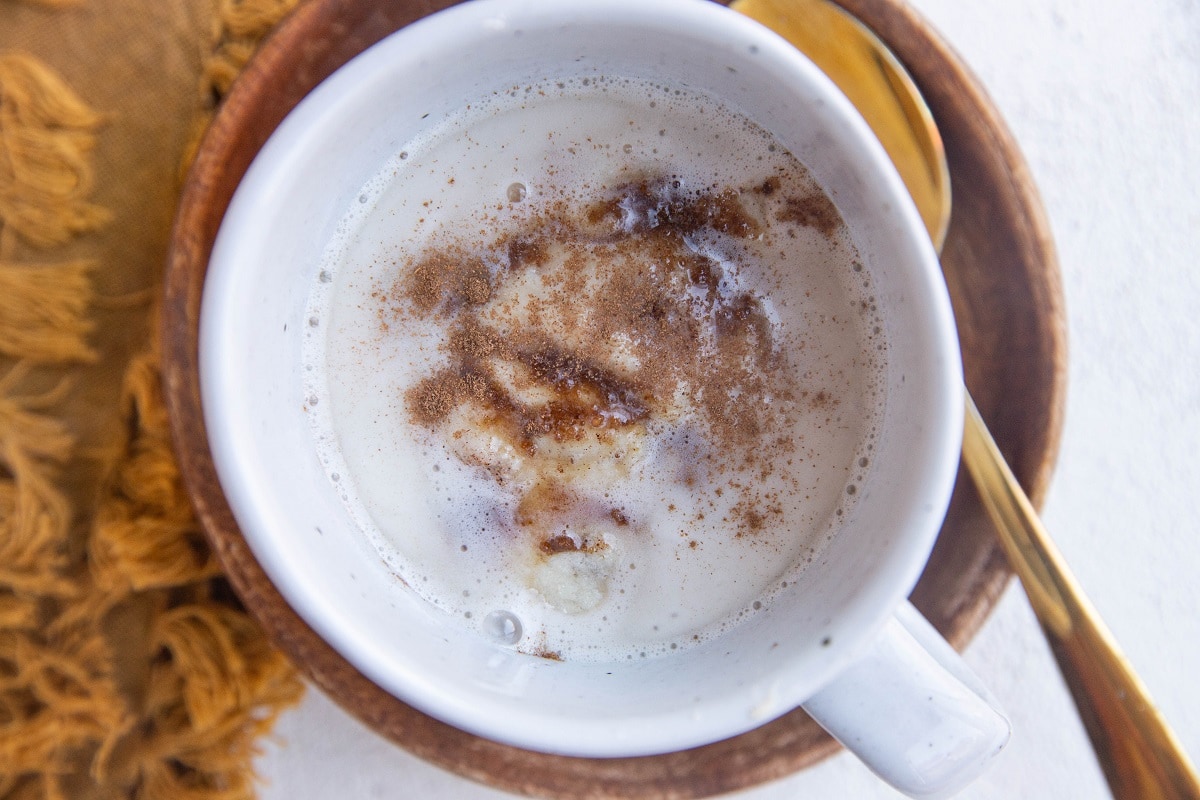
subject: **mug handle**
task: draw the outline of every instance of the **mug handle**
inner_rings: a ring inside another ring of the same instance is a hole
[[[956,652],[909,602],[902,604],[867,651],[802,706],[808,714],[882,779],[912,798],[948,798],[979,775],[1007,743],[1012,728],[993,697]]]

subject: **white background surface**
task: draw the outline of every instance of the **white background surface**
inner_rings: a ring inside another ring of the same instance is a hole
[[[1196,517],[1200,482],[1200,71],[1200,1],[1152,0],[1136,5],[1117,0],[912,0],[982,80],[1022,147],[1047,208],[1060,256],[1069,318],[1070,382],[1064,439],[1044,518],[1074,570],[1195,762],[1200,762],[1200,530]],[[975,800],[1105,797],[1105,783],[1020,586],[1014,584],[967,653],[968,661],[991,687],[1013,719],[1013,741],[985,776],[958,796]],[[300,707],[284,716],[258,765],[266,781],[263,798],[410,798],[488,800],[511,797],[443,773],[376,736],[312,689]],[[739,800],[899,797],[844,753],[788,779],[732,795]]]

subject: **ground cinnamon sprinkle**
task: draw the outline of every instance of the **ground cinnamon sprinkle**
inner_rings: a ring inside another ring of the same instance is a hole
[[[453,310],[465,306],[480,306],[489,299],[491,292],[489,271],[481,261],[453,248],[448,250],[433,251],[411,266],[405,285],[404,296],[413,303],[417,310],[426,314],[438,309]]]
[[[531,216],[521,228],[473,246],[460,242],[425,253],[417,262],[405,266],[389,297],[405,300],[410,315],[448,329],[443,350],[449,364],[408,390],[404,401],[414,423],[436,429],[458,411],[518,451],[532,457],[557,442],[600,440],[690,408],[698,458],[723,458],[737,468],[772,458],[770,431],[787,431],[791,398],[802,396],[760,298],[729,283],[723,264],[691,243],[697,237],[718,235],[731,243],[761,234],[755,203],[782,190],[777,177],[743,189],[729,186],[692,193],[668,176],[632,180],[582,208],[559,203]],[[832,235],[841,221],[827,197],[785,198],[779,217]],[[542,489],[522,498],[517,515],[522,526],[541,514],[563,513],[563,496]],[[765,512],[751,504],[736,523],[751,532],[763,526]],[[548,554],[580,547],[576,541],[553,534],[539,545]],[[601,512],[622,528],[630,523],[622,510]],[[529,284],[530,270],[540,279]],[[680,478],[690,486],[692,474]]]
[[[577,543],[570,537],[564,534],[558,534],[541,542],[540,549],[544,554],[551,555],[563,552],[573,552],[579,550]]]
[[[827,195],[818,191],[799,197],[790,197],[785,200],[785,207],[778,215],[779,221],[790,222],[815,229],[827,238],[835,237],[842,224],[840,214]]]

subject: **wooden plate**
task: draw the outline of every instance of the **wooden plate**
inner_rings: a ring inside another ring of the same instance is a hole
[[[276,30],[241,75],[205,137],[181,197],[167,268],[163,322],[165,392],[183,474],[201,522],[240,597],[274,641],[312,681],[359,719],[415,754],[456,773],[510,791],[548,797],[595,798],[691,798],[732,791],[784,776],[829,756],[838,747],[800,710],[744,735],[696,749],[654,757],[601,760],[561,757],[521,750],[466,734],[412,709],[367,680],[305,624],[274,589],[241,536],[219,486],[209,452],[198,393],[197,324],[202,286],[212,243],[232,193],[258,149],[289,110],[328,74],[383,36],[451,3],[447,0],[308,0]],[[1017,146],[978,83],[936,34],[900,0],[840,0],[890,45],[926,95],[946,142],[954,191],[954,212],[943,260],[959,323],[968,385],[1019,479],[1038,503],[1045,493],[1058,447],[1065,387],[1065,331],[1059,272],[1041,204]],[[961,647],[976,633],[1011,575],[970,483],[961,475],[942,534],[913,600],[952,643]]]

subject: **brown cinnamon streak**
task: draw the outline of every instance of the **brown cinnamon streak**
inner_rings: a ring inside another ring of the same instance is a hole
[[[524,452],[535,453],[537,437],[549,435],[556,441],[577,440],[588,434],[641,421],[648,413],[648,407],[632,385],[598,364],[547,343],[528,349],[516,348],[500,334],[473,320],[457,324],[449,339],[454,365],[430,376],[411,389],[406,397],[410,411],[418,423],[431,428],[443,422],[457,406],[467,401],[484,410],[487,421],[503,426]],[[538,406],[520,401],[496,379],[492,359],[520,364],[538,385],[552,390],[555,398]]]

